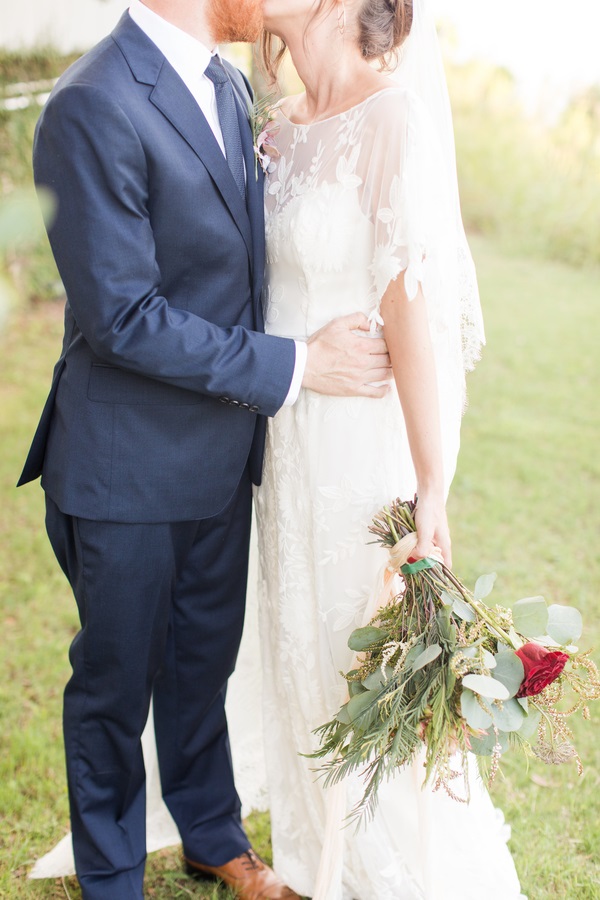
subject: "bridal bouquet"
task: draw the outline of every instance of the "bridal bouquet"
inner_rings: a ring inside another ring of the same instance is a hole
[[[582,634],[581,614],[571,607],[547,604],[541,596],[519,600],[510,609],[482,602],[491,593],[496,575],[482,575],[471,594],[442,562],[432,558],[411,562],[410,551],[416,545],[415,502],[397,501],[377,515],[370,529],[379,543],[390,551],[389,580],[397,571],[403,578],[403,590],[380,609],[369,624],[352,632],[348,646],[358,653],[356,667],[345,674],[350,696],[333,720],[316,730],[322,744],[313,757],[329,759],[323,765],[327,784],[335,783],[357,768],[365,771],[365,793],[355,811],[356,818],[375,809],[379,784],[398,767],[408,764],[425,745],[425,780],[457,800],[468,802],[467,751],[488,758],[490,783],[496,774],[501,756],[511,745],[552,764],[575,760],[581,775],[582,768],[567,721],[577,711],[589,718],[588,701],[600,697],[600,675],[589,654],[573,646]],[[453,785],[461,773],[466,783],[461,797]]]

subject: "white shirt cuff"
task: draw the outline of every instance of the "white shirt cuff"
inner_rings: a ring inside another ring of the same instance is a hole
[[[296,349],[296,354],[294,371],[288,394],[284,402],[284,406],[290,406],[294,405],[298,397],[306,368],[308,352],[307,345],[304,341],[294,341]]]

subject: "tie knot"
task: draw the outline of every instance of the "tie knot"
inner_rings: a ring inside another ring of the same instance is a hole
[[[214,84],[222,84],[228,82],[229,78],[225,69],[218,57],[214,55],[204,73]]]

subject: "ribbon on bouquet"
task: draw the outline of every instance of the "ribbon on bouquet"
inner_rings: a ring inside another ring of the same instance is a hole
[[[326,816],[324,837],[315,886],[312,900],[342,900],[343,863],[344,853],[344,821],[347,815],[348,798],[345,778],[326,789]],[[374,590],[364,611],[361,627],[367,626],[375,616],[377,612],[389,603],[391,599],[399,594],[401,589],[395,589],[395,580],[399,574],[411,574],[433,566],[436,562],[443,560],[441,550],[435,546],[429,557],[410,563],[409,561],[418,543],[418,535],[414,532],[410,532],[394,545],[389,552],[389,561],[378,578],[382,585],[380,591]],[[354,669],[360,665],[362,654],[357,652],[349,668]],[[340,701],[340,706],[348,702],[349,696],[346,685]]]

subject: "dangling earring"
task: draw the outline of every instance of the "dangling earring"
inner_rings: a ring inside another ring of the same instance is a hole
[[[340,35],[344,36],[346,29],[346,15],[345,0],[342,0],[341,8],[338,12],[338,28]]]

